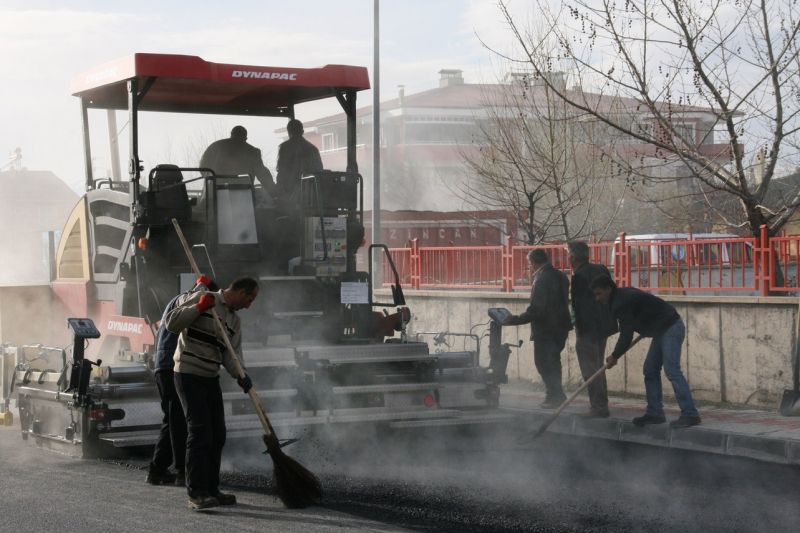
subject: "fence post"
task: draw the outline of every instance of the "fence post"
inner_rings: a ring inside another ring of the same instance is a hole
[[[411,288],[417,290],[421,289],[421,272],[422,266],[420,249],[419,244],[419,239],[416,238],[409,241],[409,245],[411,249],[410,256],[411,284]]]
[[[505,292],[513,292],[514,279],[513,268],[513,250],[514,246],[513,239],[510,235],[502,249],[501,267],[502,289]]]
[[[768,296],[771,288],[772,274],[774,267],[774,261],[772,261],[772,249],[766,225],[761,225],[758,243],[760,251],[758,265],[759,275],[759,291],[761,296]]]
[[[625,232],[621,232],[618,239],[614,244],[614,272],[613,274],[616,285],[620,287],[625,287],[630,285],[630,277],[631,267],[630,267],[628,250],[626,242],[626,236]]]

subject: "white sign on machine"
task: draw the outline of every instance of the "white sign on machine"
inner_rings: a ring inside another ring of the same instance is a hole
[[[369,287],[367,283],[359,282],[342,282],[340,292],[341,304],[369,304]]]

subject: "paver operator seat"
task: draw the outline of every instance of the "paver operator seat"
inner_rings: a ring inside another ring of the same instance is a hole
[[[183,182],[183,176],[178,166],[169,164],[160,164],[154,168],[153,180],[152,184],[153,188],[154,204],[157,210],[162,211],[167,211],[180,221],[189,219],[191,215],[191,208],[185,184]]]

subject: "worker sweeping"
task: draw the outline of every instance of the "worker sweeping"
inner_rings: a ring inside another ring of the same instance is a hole
[[[198,291],[180,298],[176,306],[165,318],[167,330],[180,334],[174,357],[175,387],[181,402],[187,422],[186,479],[190,507],[197,510],[222,505],[232,505],[236,503],[235,495],[219,492],[219,476],[222,451],[226,436],[223,402],[218,373],[221,364],[236,380],[246,394],[253,385],[247,373],[239,379],[239,367],[235,357],[241,362],[241,322],[235,311],[248,308],[259,294],[258,282],[253,278],[238,278],[227,288],[218,292]],[[211,310],[215,310],[228,334],[235,354],[230,353],[217,330]]]
[[[645,415],[632,419],[634,425],[641,426],[666,423],[663,407],[661,373],[662,367],[673,388],[681,412],[680,417],[669,424],[673,428],[682,428],[700,424],[701,420],[693,400],[689,386],[680,368],[681,347],[685,336],[685,326],[680,316],[672,305],[654,295],[633,287],[617,288],[610,276],[599,276],[592,281],[591,287],[598,301],[609,306],[612,317],[618,322],[619,336],[614,351],[606,358],[606,368],[613,367],[630,346],[635,331],[644,337],[653,337],[644,364],[643,370],[647,402]]]

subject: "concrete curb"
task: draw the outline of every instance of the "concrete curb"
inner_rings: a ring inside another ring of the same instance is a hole
[[[640,427],[634,426],[630,419],[641,414],[641,407],[611,405],[613,416],[605,419],[586,419],[578,415],[586,407],[569,408],[547,430],[559,434],[591,437],[652,446],[704,452],[759,460],[767,462],[800,466],[800,430],[782,427],[781,420],[774,420],[771,413],[763,413],[764,420],[757,424],[753,423],[754,414],[750,412],[743,414],[719,410],[709,411],[702,424],[691,428],[671,429],[669,423]],[[553,412],[535,407],[543,398],[534,395],[513,394],[501,395],[501,407],[515,415],[521,425],[534,428],[543,422]],[[677,414],[669,411],[667,419],[677,418]],[[738,415],[744,422],[736,421]]]

